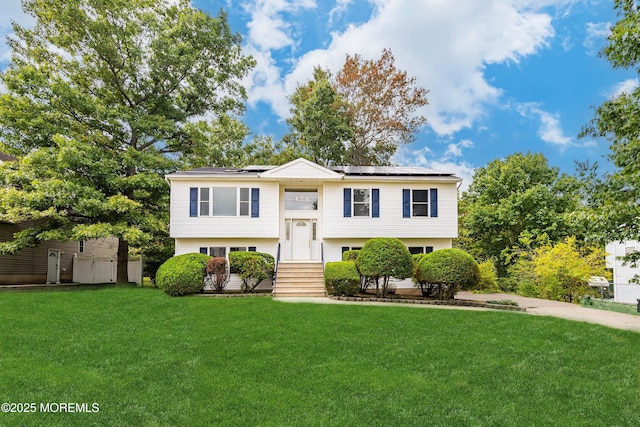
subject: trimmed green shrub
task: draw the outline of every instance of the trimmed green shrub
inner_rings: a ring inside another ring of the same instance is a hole
[[[229,254],[230,272],[239,275],[242,281],[241,288],[241,292],[253,292],[255,289],[263,280],[273,278],[275,266],[275,261],[273,256],[267,253],[255,252],[232,252]]]
[[[375,238],[367,241],[359,253],[356,262],[357,267],[361,274],[374,281],[376,286],[376,292],[379,297],[384,297],[391,289],[388,281],[392,277],[402,280],[412,276],[413,270],[412,256],[407,248],[399,239],[391,238]],[[379,283],[382,278],[382,284]]]
[[[351,261],[355,262],[360,251],[361,250],[348,250],[342,253],[342,261]]]
[[[207,262],[211,257],[207,255],[198,253],[190,253],[172,257],[161,265],[158,269],[156,275],[156,285],[169,295],[176,296],[198,293],[203,291]]]
[[[342,261],[340,262],[329,262],[326,264],[324,273],[325,285],[327,292],[332,295],[344,295],[351,296],[357,294],[360,289],[360,276],[353,261]]]
[[[480,273],[478,265],[471,255],[459,249],[443,249],[428,254],[421,259],[418,263],[415,274],[415,281],[421,288],[423,296],[436,296],[440,299],[452,299],[460,289],[472,289],[477,286],[480,278]]]

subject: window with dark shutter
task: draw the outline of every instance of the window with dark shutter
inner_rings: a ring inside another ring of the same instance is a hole
[[[379,193],[379,189],[372,189],[371,191],[372,207],[372,217],[377,218],[379,218],[380,214],[380,206]]]
[[[251,217],[254,218],[258,218],[259,216],[259,207],[260,193],[259,188],[252,188],[251,191]]]
[[[343,216],[346,217],[351,217],[351,188],[344,188],[343,193]]]
[[[190,200],[189,213],[190,217],[197,217],[198,215],[198,188],[194,187],[190,188]]]

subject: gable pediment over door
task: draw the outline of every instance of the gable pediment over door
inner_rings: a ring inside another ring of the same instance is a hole
[[[342,179],[343,175],[326,168],[303,158],[299,158],[290,162],[269,170],[260,174],[259,177],[265,179],[308,179],[331,180],[338,180]]]

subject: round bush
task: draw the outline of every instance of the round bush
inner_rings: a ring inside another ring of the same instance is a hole
[[[415,273],[415,279],[418,284],[423,285],[440,285],[440,297],[444,299],[452,298],[459,289],[472,289],[476,287],[480,279],[480,273],[478,265],[471,255],[459,249],[443,249],[431,253],[421,258],[417,265]]]
[[[340,262],[329,262],[326,264],[324,273],[325,285],[328,293],[332,295],[345,295],[349,296],[356,295],[360,289],[360,276],[353,261],[342,261]]]
[[[172,257],[160,266],[156,274],[156,285],[169,295],[176,296],[202,292],[204,285],[204,281],[207,263],[211,257],[207,255],[198,253],[190,253]]]
[[[411,255],[407,248],[399,239],[393,238],[374,238],[367,241],[359,253],[357,259],[357,266],[362,275],[375,278],[386,277],[393,277],[401,280],[412,276],[413,264]]]

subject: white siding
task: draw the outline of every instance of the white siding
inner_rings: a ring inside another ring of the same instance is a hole
[[[171,180],[170,234],[174,238],[190,237],[195,238],[240,238],[244,237],[263,238],[277,238],[279,233],[278,214],[279,188],[278,183],[262,183],[246,181],[229,181],[219,182],[201,179],[191,181]],[[259,218],[241,216],[231,217],[189,217],[189,193],[191,187],[213,187],[213,186],[250,188],[260,188]]]
[[[634,241],[628,241],[624,242],[613,242],[606,245],[607,258],[606,258],[607,268],[613,268],[613,283],[627,285],[636,275],[640,275],[640,267],[634,267],[630,265],[623,265],[624,261],[617,258],[622,257],[626,254],[626,248],[633,250],[640,250],[640,245]]]
[[[457,223],[458,214],[457,207],[457,189],[455,183],[444,183],[431,181],[418,181],[394,183],[382,182],[350,181],[345,180],[339,183],[325,183],[324,188],[324,238],[360,238],[383,237],[410,238],[453,238],[458,236]],[[378,188],[380,192],[380,218],[343,217],[343,188]],[[438,188],[438,217],[402,218],[402,189],[429,189]]]
[[[226,238],[222,239],[204,238],[177,238],[175,241],[175,255],[180,255],[190,253],[198,253],[201,247],[225,247],[227,256],[231,247],[245,247],[256,246],[256,251],[270,254],[277,258],[278,239],[232,239]]]

